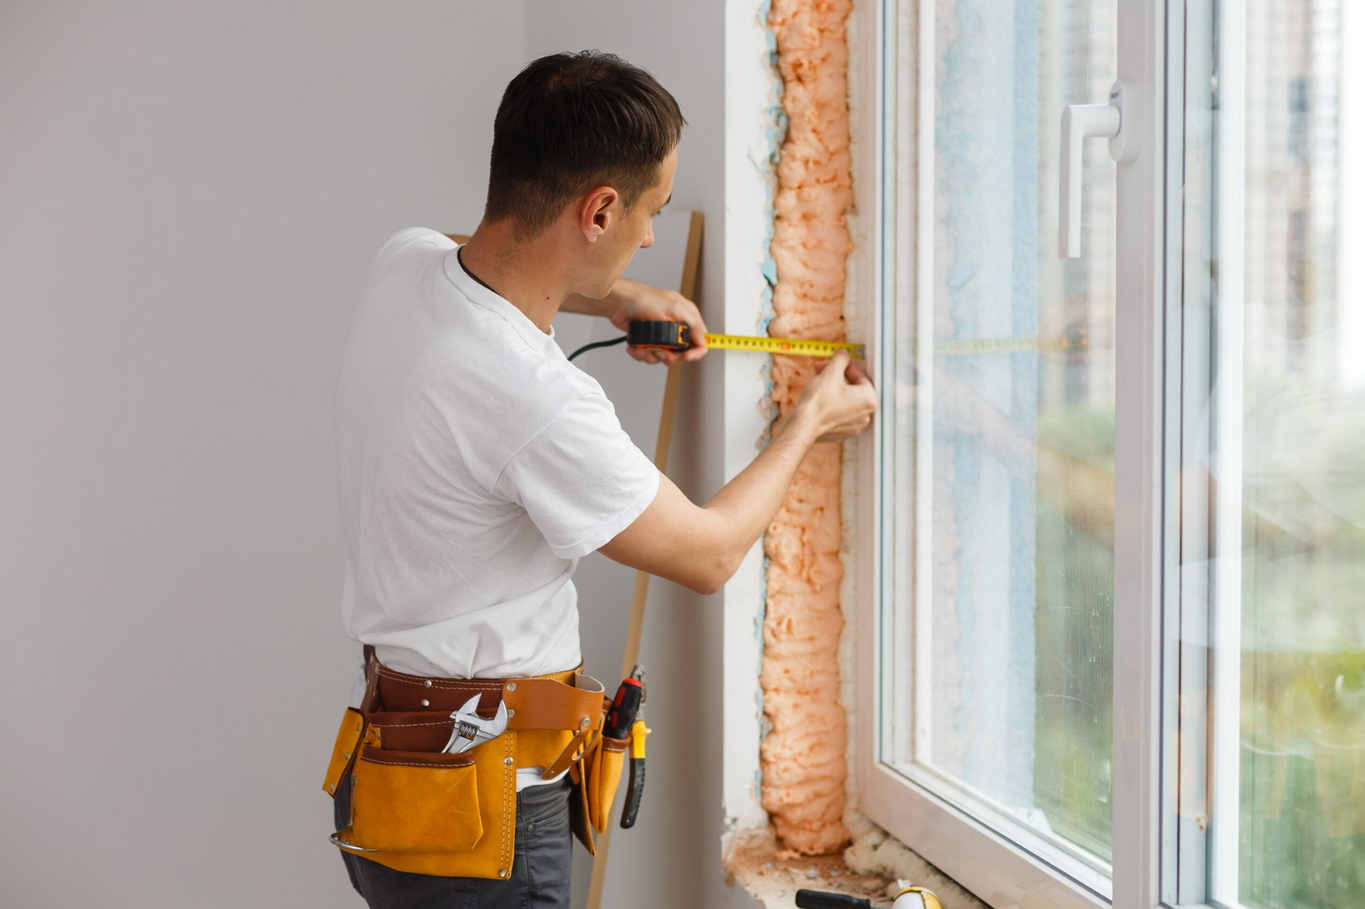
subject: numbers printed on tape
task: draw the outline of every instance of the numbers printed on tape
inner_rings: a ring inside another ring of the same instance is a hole
[[[934,356],[958,356],[980,354],[1026,352],[1076,354],[1086,354],[1089,348],[1087,336],[1082,332],[1065,337],[1052,339],[1026,338],[997,338],[946,340],[935,343],[933,350]],[[839,350],[848,350],[854,357],[863,358],[864,352],[862,344],[813,340],[730,335],[709,333],[705,335],[707,347],[801,356],[829,357]]]
[[[863,345],[850,343],[813,340],[729,335],[708,333],[705,337],[707,348],[744,350],[802,356],[829,357],[839,350],[845,350],[857,357],[863,357]]]
[[[1089,334],[1086,326],[1072,326],[1062,337],[1022,337],[938,339],[932,345],[932,356],[962,356],[1030,352],[1042,354],[1061,354],[1068,357],[1083,356],[1089,353]],[[848,351],[853,357],[864,358],[863,344],[809,339],[801,339],[707,333],[704,337],[707,348],[725,349],[797,356],[830,357],[840,350]],[[598,342],[574,352],[570,359],[587,349],[624,341],[639,348],[682,351],[690,346],[689,328],[683,323],[659,320],[639,320],[629,322],[626,337],[610,342]]]

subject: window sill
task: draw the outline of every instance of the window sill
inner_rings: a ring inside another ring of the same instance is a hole
[[[917,854],[860,815],[850,811],[849,825],[854,835],[854,844],[842,853],[829,856],[807,857],[793,856],[779,849],[771,832],[752,836],[732,849],[725,862],[728,878],[747,892],[763,909],[790,909],[795,906],[795,893],[803,888],[830,891],[873,900],[874,905],[885,906],[906,881],[933,891],[946,909],[986,909],[986,905]]]

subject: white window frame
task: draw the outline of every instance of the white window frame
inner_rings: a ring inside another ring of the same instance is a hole
[[[1065,873],[879,761],[881,674],[887,658],[877,630],[888,585],[898,581],[879,554],[894,552],[886,522],[880,521],[883,469],[888,466],[887,419],[879,420],[871,444],[859,445],[857,538],[871,543],[859,547],[858,649],[870,657],[857,663],[856,770],[859,810],[993,906],[1029,909],[1151,909],[1162,904],[1163,820],[1171,815],[1161,779],[1175,736],[1162,737],[1162,602],[1178,573],[1167,570],[1179,555],[1163,548],[1176,514],[1175,479],[1163,473],[1168,456],[1165,356],[1168,306],[1166,287],[1166,1],[1118,0],[1118,81],[1133,89],[1127,106],[1142,123],[1142,147],[1135,161],[1117,166],[1116,399],[1114,654],[1113,854],[1112,889]],[[903,410],[886,370],[890,343],[879,314],[895,301],[931,299],[929,276],[915,266],[927,257],[929,213],[914,204],[932,193],[934,35],[931,0],[881,0],[855,7],[858,33],[871,36],[850,77],[869,111],[855,166],[863,178],[858,187],[858,212],[873,225],[852,269],[873,302],[860,316],[885,414]],[[898,261],[895,251],[905,236],[914,238],[912,261]],[[929,370],[920,369],[920,394],[931,393]],[[911,174],[896,171],[900,157],[916,168]],[[887,121],[890,110],[915,112]],[[1071,104],[1105,99],[1073,98]]]
[[[1164,905],[1238,907],[1241,698],[1241,559],[1222,555],[1242,552],[1242,488],[1240,482],[1219,482],[1215,494],[1211,479],[1242,477],[1243,350],[1244,174],[1246,71],[1245,8],[1225,1],[1217,18],[1184,15],[1186,0],[1171,0],[1171,21],[1184,21],[1186,31],[1172,31],[1170,54],[1184,56],[1188,96],[1171,102],[1183,106],[1183,115],[1168,120],[1169,210],[1177,212],[1194,197],[1217,217],[1206,237],[1185,236],[1172,229],[1166,239],[1169,268],[1167,298],[1168,356],[1179,364],[1183,379],[1168,371],[1168,471],[1180,473],[1183,490],[1170,481],[1166,539],[1181,541],[1167,550],[1165,562],[1166,625],[1163,642],[1163,816],[1160,894]],[[1208,74],[1214,72],[1219,96],[1240,102],[1211,109]],[[1205,716],[1182,715],[1182,697],[1187,708],[1198,699]],[[1211,256],[1217,260],[1217,287],[1210,286]],[[1206,466],[1207,470],[1182,470],[1183,465]],[[1182,168],[1197,158],[1192,175]],[[1215,382],[1212,357],[1218,356]]]

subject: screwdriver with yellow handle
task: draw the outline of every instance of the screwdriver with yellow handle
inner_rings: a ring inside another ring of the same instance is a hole
[[[848,351],[852,356],[862,358],[863,345],[844,342],[706,333],[703,337],[706,348],[742,350],[799,356],[830,357],[840,350]],[[636,348],[679,352],[689,350],[693,345],[690,327],[684,323],[655,320],[629,321],[626,336],[585,345],[572,353],[567,359],[571,360],[588,350],[623,343]]]

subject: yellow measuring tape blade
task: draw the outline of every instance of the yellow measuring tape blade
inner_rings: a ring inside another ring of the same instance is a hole
[[[839,350],[847,350],[854,356],[862,358],[863,354],[863,345],[850,343],[800,339],[790,339],[708,333],[704,336],[707,348],[746,350],[777,354],[823,357],[829,357]]]
[[[933,347],[933,356],[956,356],[997,353],[1032,352],[1086,353],[1088,349],[1087,337],[1081,336],[1051,339],[1029,338],[997,338],[948,340],[936,342]],[[829,357],[839,350],[848,350],[854,357],[863,358],[864,352],[862,344],[801,339],[790,339],[756,336],[743,336],[709,333],[704,336],[708,348],[744,350],[768,353],[820,357]]]

